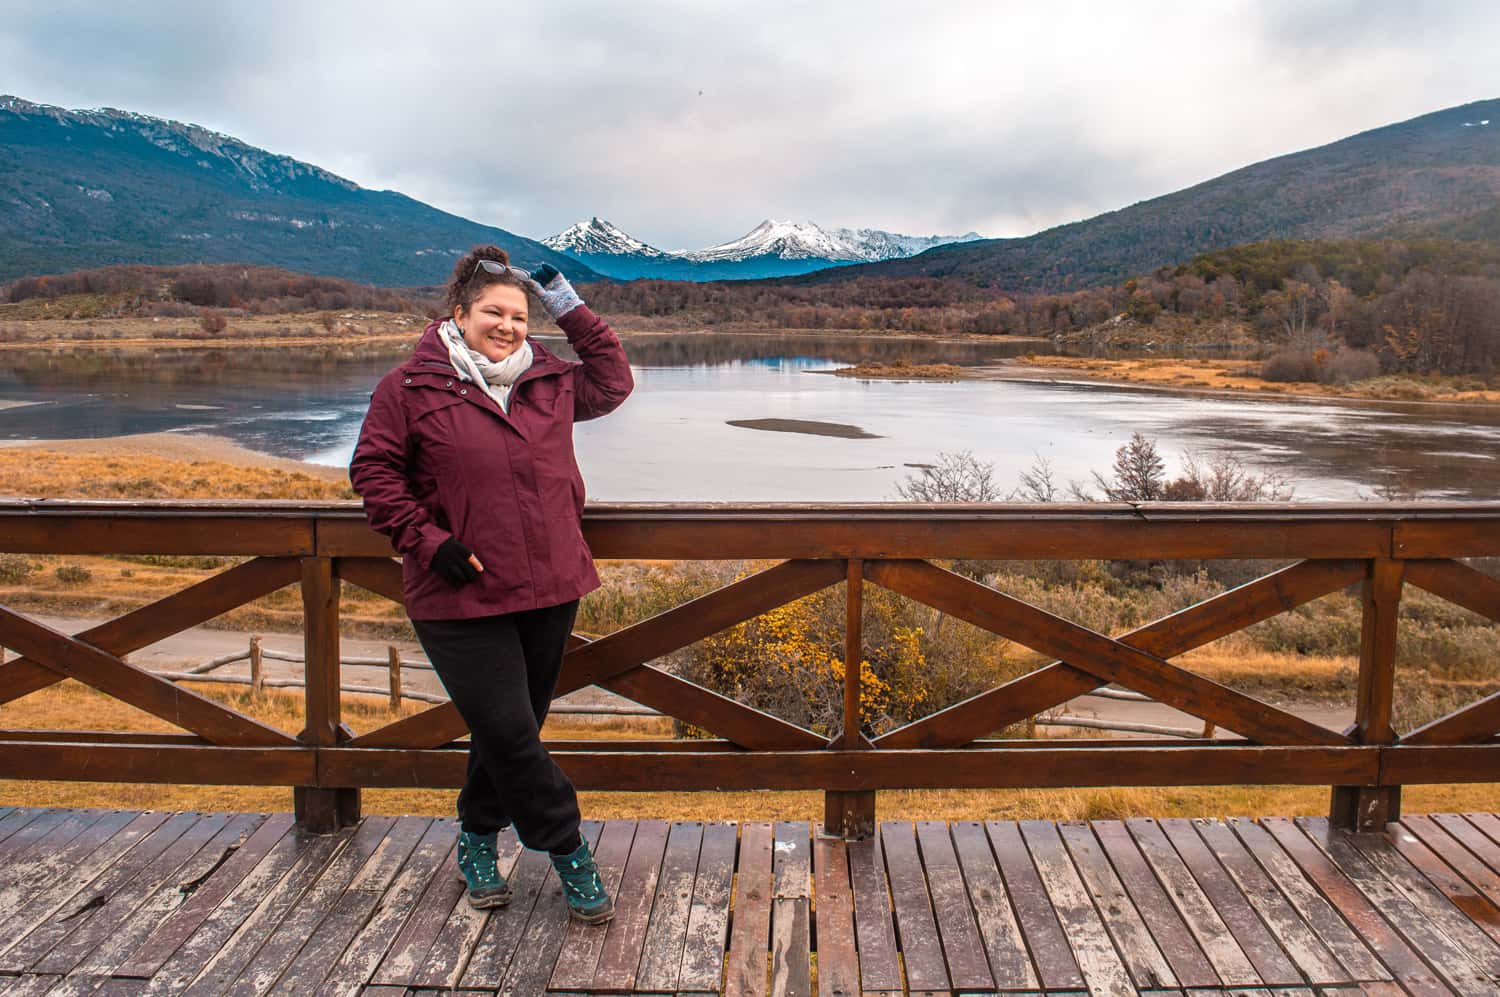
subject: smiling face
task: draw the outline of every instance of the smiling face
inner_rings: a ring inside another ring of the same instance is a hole
[[[493,362],[503,360],[522,345],[528,333],[528,302],[526,292],[519,287],[505,284],[495,284],[486,288],[467,309],[460,306],[455,313],[455,321],[463,333],[463,339],[467,345]]]

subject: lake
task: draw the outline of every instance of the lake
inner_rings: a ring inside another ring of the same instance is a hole
[[[955,363],[975,367],[1039,347],[1037,343],[945,343],[927,339],[732,334],[628,335],[626,345],[636,372],[637,390],[619,411],[576,428],[577,452],[592,499],[624,501],[863,501],[893,499],[896,484],[945,452],[969,451],[995,465],[997,482],[1009,489],[1038,456],[1047,458],[1061,484],[1107,470],[1115,451],[1137,430],[1154,439],[1174,475],[1182,454],[1230,451],[1252,468],[1285,475],[1301,500],[1360,499],[1403,488],[1420,497],[1490,499],[1500,490],[1500,410],[1194,394],[1085,383],[984,380],[949,382],[855,380],[825,373],[861,360]],[[336,466],[346,465],[374,384],[405,352],[370,356],[343,349],[312,356],[293,351],[196,351],[35,353],[0,373],[0,400],[28,403],[0,409],[0,438],[12,440],[94,437],[165,431],[216,434],[256,451]],[[793,420],[856,427],[863,433],[811,434],[729,425],[763,420]],[[540,336],[561,353],[560,340]]]

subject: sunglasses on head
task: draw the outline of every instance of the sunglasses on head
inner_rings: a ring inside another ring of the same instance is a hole
[[[481,268],[491,274],[500,275],[508,274],[519,279],[529,279],[529,274],[520,268],[512,267],[498,261],[489,259],[481,259],[476,261],[476,265],[469,278],[471,280],[477,275]]]

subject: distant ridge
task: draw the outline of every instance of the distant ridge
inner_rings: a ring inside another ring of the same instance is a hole
[[[765,220],[741,238],[702,250],[687,252],[666,252],[649,245],[596,216],[542,241],[548,247],[575,257],[604,274],[622,279],[651,278],[699,281],[772,277],[805,273],[854,262],[866,262],[908,256],[937,245],[981,238],[974,232],[961,236],[908,236],[872,229],[827,229],[812,223]]]
[[[390,287],[431,285],[447,280],[456,257],[480,242],[500,245],[520,265],[533,267],[549,261],[579,280],[600,276],[575,260],[516,234],[455,216],[393,191],[371,191],[311,164],[268,152],[206,128],[115,109],[70,110],[0,95],[0,280],[122,263],[162,264],[235,262],[270,265]]]
[[[1361,133],[1328,145],[1267,160],[1171,194],[1023,238],[987,240],[939,247],[907,259],[844,267],[799,279],[809,283],[872,277],[952,277],[1009,290],[1054,291],[1111,284],[1212,250],[1272,239],[1447,238],[1500,242],[1500,100],[1486,100],[1440,111]]]

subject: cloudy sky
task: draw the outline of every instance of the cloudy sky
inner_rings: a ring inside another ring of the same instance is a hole
[[[766,217],[924,234],[1022,235],[1181,188],[1249,163],[1445,107],[1500,96],[1500,2],[1209,0],[1191,3],[975,2],[611,0],[365,2],[143,3],[0,0],[0,92],[67,107],[111,106],[196,123],[326,168],[368,187],[395,189],[450,211],[538,239],[596,213],[662,249],[697,248],[735,238]]]

